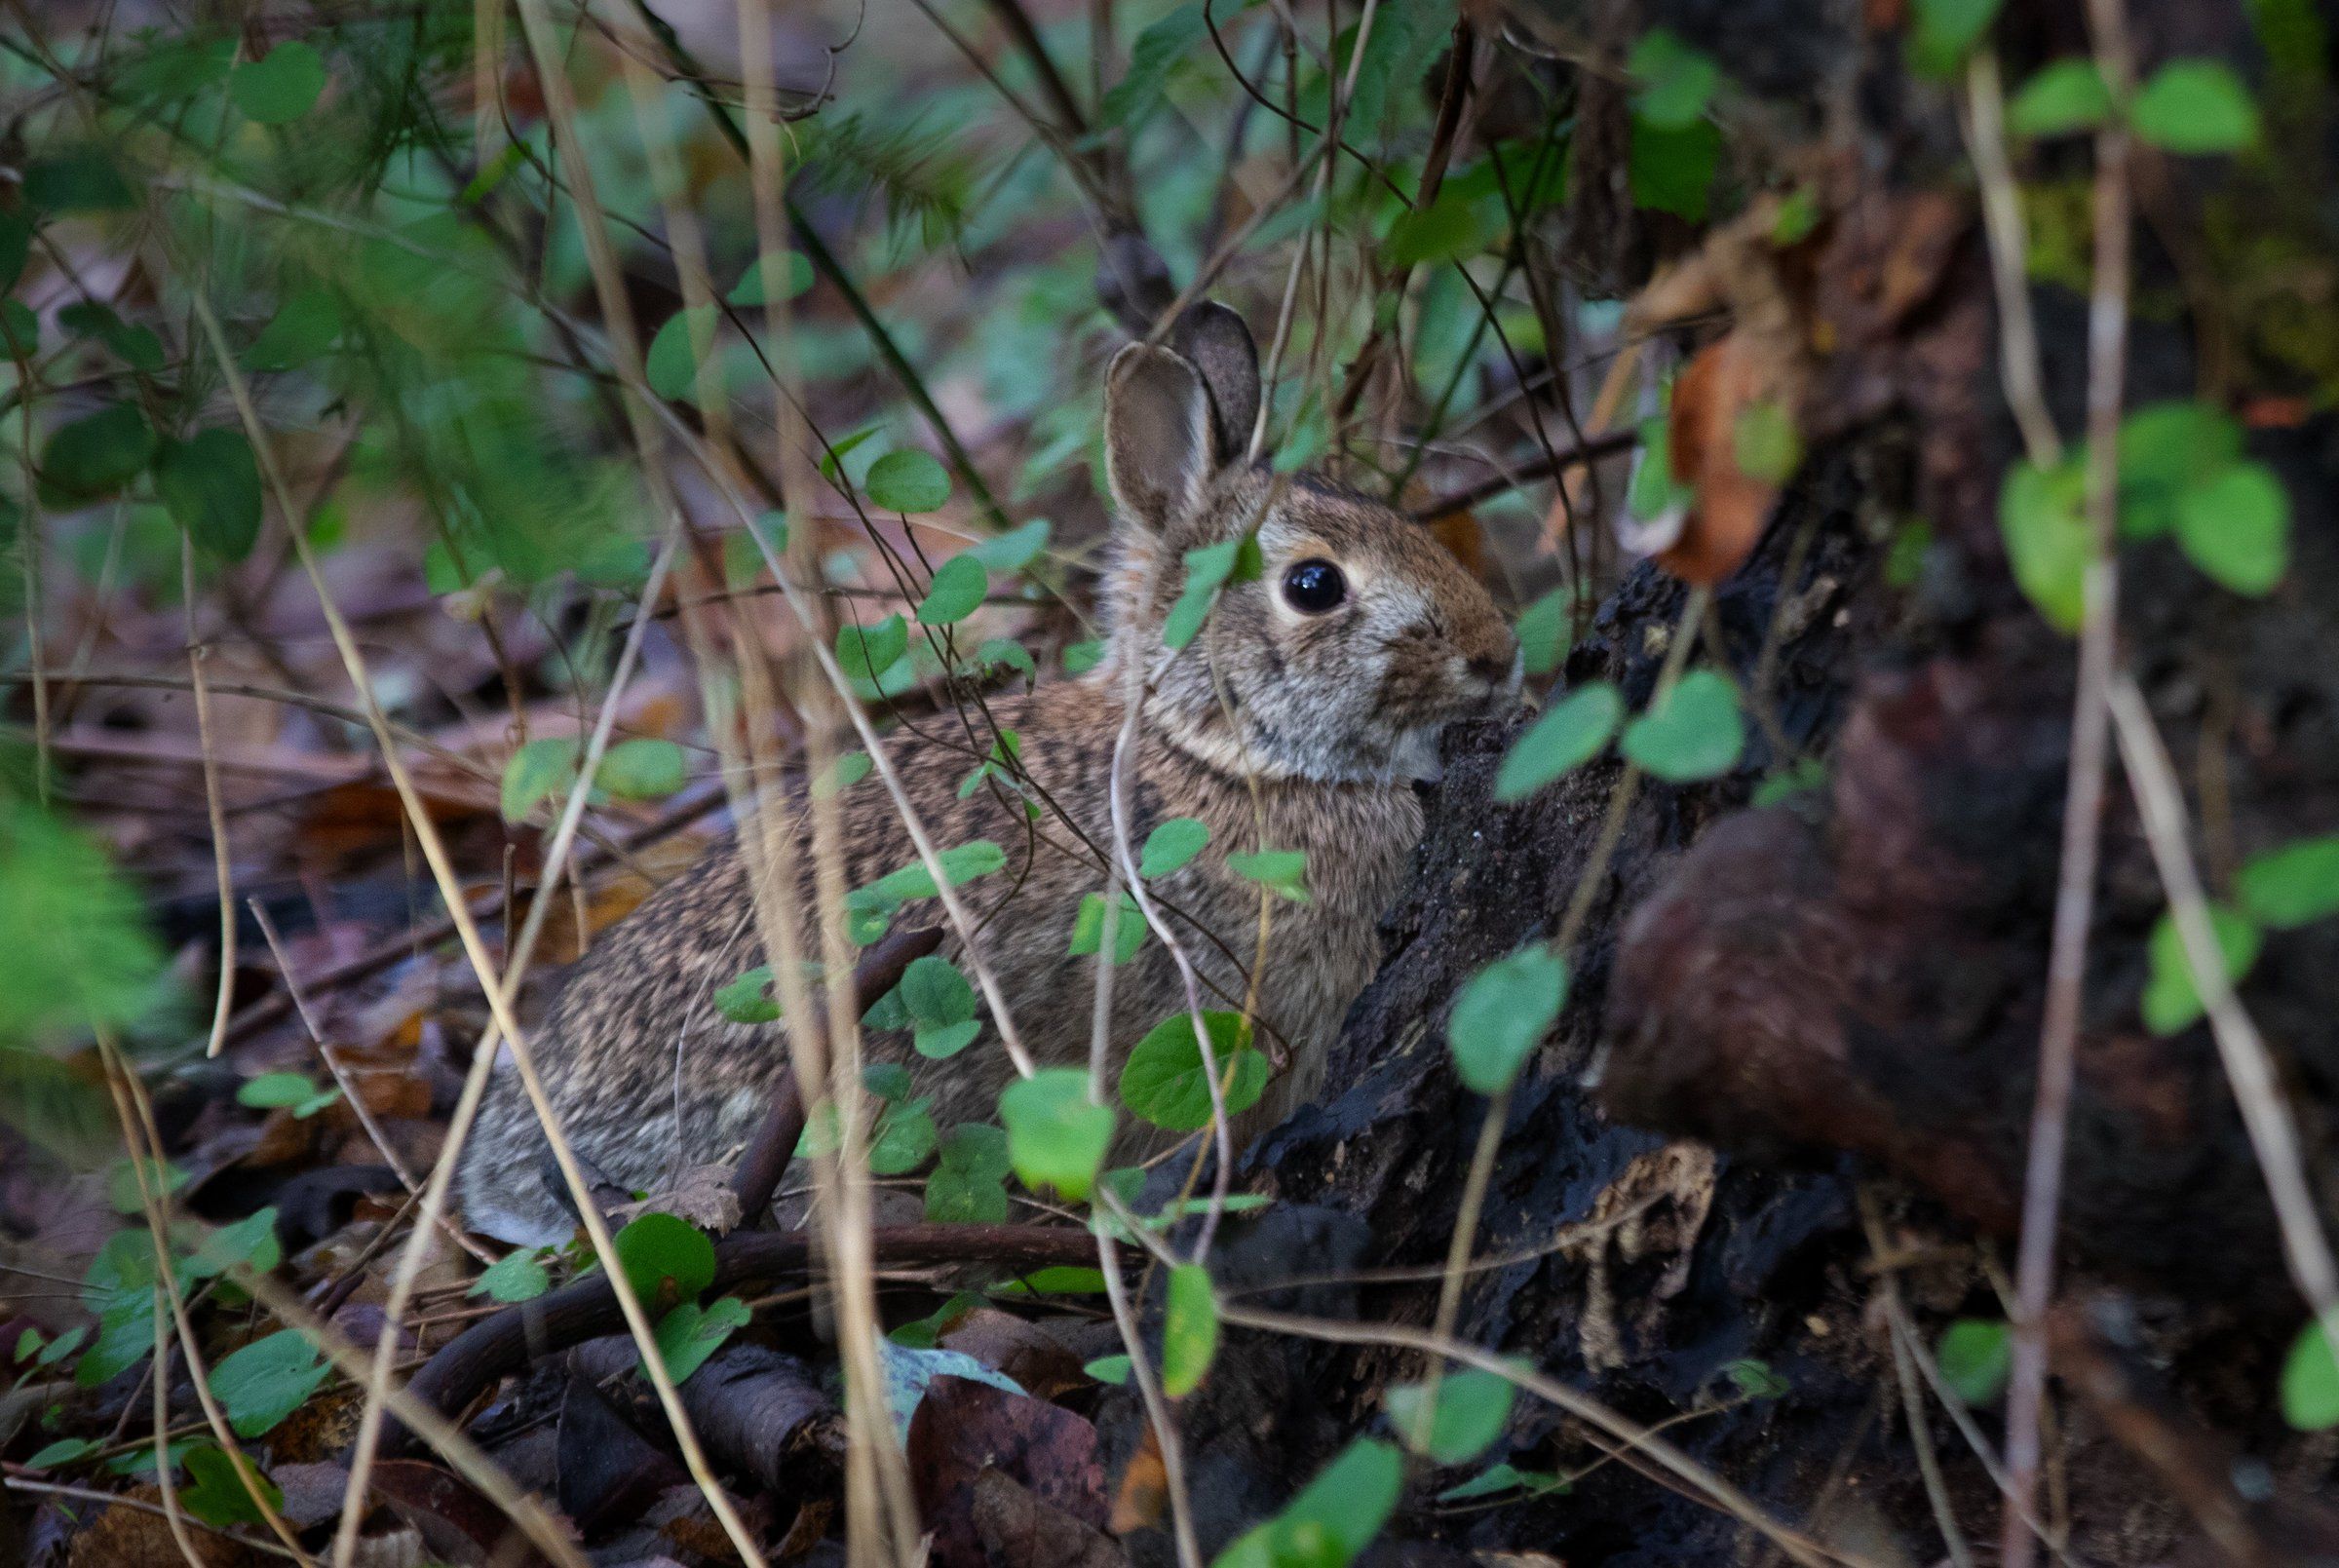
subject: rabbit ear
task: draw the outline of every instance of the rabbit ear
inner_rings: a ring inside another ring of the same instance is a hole
[[[1163,533],[1197,506],[1221,461],[1210,398],[1197,366],[1177,353],[1140,343],[1121,349],[1110,366],[1106,388],[1105,440],[1109,482],[1116,505],[1128,520],[1151,532]]]
[[[1173,346],[1198,368],[1210,398],[1220,463],[1235,461],[1247,450],[1261,401],[1260,373],[1256,346],[1243,319],[1233,309],[1214,301],[1204,301],[1184,310],[1170,335]]]

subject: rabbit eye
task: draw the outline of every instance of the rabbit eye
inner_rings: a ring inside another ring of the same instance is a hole
[[[1307,615],[1323,614],[1339,606],[1346,598],[1347,587],[1343,574],[1334,563],[1321,559],[1307,559],[1289,567],[1283,578],[1284,596],[1292,607]]]

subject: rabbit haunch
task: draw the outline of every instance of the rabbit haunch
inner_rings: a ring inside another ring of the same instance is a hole
[[[988,838],[1006,849],[1007,866],[961,889],[1022,1042],[1043,1065],[1088,1061],[1095,970],[1066,955],[1082,897],[1102,890],[1113,842],[1108,785],[1130,669],[1148,683],[1124,783],[1132,844],[1170,818],[1199,818],[1211,836],[1193,861],[1149,885],[1203,978],[1208,1005],[1239,1010],[1249,990],[1261,911],[1259,886],[1229,868],[1225,858],[1264,848],[1306,852],[1307,903],[1275,898],[1256,999],[1259,1032],[1284,1064],[1250,1121],[1272,1118],[1319,1091],[1325,1048],[1378,962],[1376,928],[1423,829],[1415,781],[1433,776],[1441,727],[1508,705],[1516,688],[1515,643],[1490,597],[1427,532],[1388,507],[1306,476],[1278,478],[1241,461],[1259,401],[1255,354],[1239,319],[1208,306],[1184,319],[1170,348],[1131,345],[1115,360],[1107,380],[1106,443],[1115,509],[1115,559],[1103,586],[1109,655],[1087,677],[1045,684],[1034,694],[903,726],[885,744],[928,832],[940,847]],[[580,1156],[624,1187],[659,1189],[693,1165],[731,1159],[790,1068],[784,1024],[738,1025],[715,1010],[714,991],[763,962],[742,858],[727,839],[601,938],[572,974],[530,1045],[550,1104]],[[510,1061],[498,1062],[461,1166],[463,1204],[473,1228],[518,1243],[563,1239],[574,1222],[546,1185],[545,1138]],[[942,1062],[915,1058],[902,1041],[871,1040],[870,1058],[908,1061],[940,1128],[991,1118],[1013,1069],[988,1022],[976,1044]],[[1226,588],[1198,637],[1174,656],[1163,645],[1162,622],[1183,588],[1185,552],[1256,532],[1263,570]],[[868,780],[839,800],[848,886],[863,886],[917,859],[889,792]],[[1165,944],[1149,939],[1116,974],[1110,1035],[1117,1055],[1186,1000]],[[1040,818],[1007,787],[959,788],[994,740],[988,725],[1015,732]],[[1117,1159],[1136,1157],[1167,1137],[1124,1115]],[[800,900],[812,906],[809,832],[796,787]],[[897,920],[940,921],[933,900],[917,900]],[[941,952],[967,967],[955,930]]]

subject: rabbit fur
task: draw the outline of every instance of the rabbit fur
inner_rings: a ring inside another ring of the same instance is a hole
[[[1042,1066],[1089,1060],[1095,970],[1066,954],[1082,896],[1101,891],[1113,843],[1108,785],[1131,662],[1152,679],[1123,782],[1132,846],[1170,818],[1199,818],[1210,838],[1193,861],[1147,884],[1202,976],[1207,1006],[1241,1009],[1259,933],[1260,887],[1228,868],[1226,855],[1265,848],[1306,851],[1306,903],[1275,898],[1255,1005],[1262,1041],[1284,1064],[1246,1122],[1258,1126],[1318,1093],[1326,1048],[1378,963],[1377,919],[1394,897],[1424,825],[1416,782],[1435,776],[1440,728],[1508,706],[1517,691],[1515,641],[1486,591],[1423,528],[1386,506],[1307,475],[1279,477],[1244,461],[1260,396],[1255,348],[1234,313],[1210,304],[1187,313],[1168,345],[1124,348],[1107,374],[1106,449],[1116,515],[1113,557],[1102,588],[1108,652],[1090,674],[986,703],[994,723],[1019,737],[1019,766],[1052,805],[1033,822],[1013,790],[960,787],[992,738],[951,716],[887,740],[888,754],[938,847],[987,837],[1007,850],[1008,865],[960,888],[1023,1042]],[[712,993],[763,961],[742,854],[726,839],[604,936],[575,968],[531,1044],[547,1095],[577,1152],[617,1184],[649,1189],[735,1153],[790,1069],[783,1023],[743,1026],[717,1013]],[[497,1063],[459,1169],[465,1215],[473,1230],[524,1245],[565,1240],[574,1218],[546,1186],[545,1137],[508,1058]],[[917,1059],[899,1042],[871,1040],[870,1058],[907,1060],[940,1128],[990,1117],[1014,1069],[989,1024],[975,1045],[941,1062]],[[1200,634],[1174,657],[1163,646],[1162,622],[1183,588],[1185,553],[1256,530],[1263,571],[1225,588]],[[868,779],[839,800],[847,886],[860,887],[917,860],[889,792]],[[1171,953],[1151,938],[1115,974],[1111,1039],[1121,1052],[1187,1002]],[[1335,607],[1312,613],[1293,604],[1285,579],[1311,560],[1335,564],[1347,590]],[[1125,1114],[1116,1155],[1125,1159],[1167,1140]],[[803,908],[813,906],[809,844],[797,857]],[[939,921],[934,900],[918,900],[896,920]],[[956,931],[940,951],[967,968]]]

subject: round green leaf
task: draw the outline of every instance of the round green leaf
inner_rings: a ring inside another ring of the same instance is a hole
[[[1571,625],[1570,592],[1562,587],[1547,593],[1521,611],[1514,629],[1521,653],[1523,672],[1530,675],[1548,674],[1556,669],[1569,648]]]
[[[738,283],[726,297],[731,305],[744,307],[761,306],[767,302],[764,265],[758,260],[749,264]],[[814,270],[809,258],[800,251],[789,250],[786,256],[782,299],[792,299],[810,288],[814,280]]]
[[[1634,115],[1644,123],[1664,130],[1682,130],[1700,121],[1722,75],[1711,56],[1689,45],[1670,30],[1659,25],[1642,37],[1627,58],[1627,69],[1638,86],[1631,102]]]
[[[266,1434],[301,1405],[326,1376],[330,1368],[298,1331],[285,1330],[258,1339],[221,1359],[211,1371],[210,1386],[238,1436],[256,1437]]]
[[[2339,913],[2339,834],[2298,841],[2251,858],[2237,874],[2237,891],[2244,910],[2260,924],[2277,929],[2292,929]]]
[[[950,498],[950,477],[939,462],[922,450],[906,448],[888,452],[877,459],[867,473],[863,485],[872,503],[886,510],[905,514],[929,513],[939,509]]]
[[[2148,946],[2149,975],[2140,1006],[2146,1025],[2157,1035],[2171,1035],[2191,1025],[2205,1013],[2197,980],[2172,915],[2165,912],[2154,928]],[[2209,904],[2206,912],[2224,962],[2228,982],[2238,984],[2253,966],[2263,938],[2258,926],[2242,913],[2220,904]]]
[[[1498,770],[1494,786],[1496,800],[1508,803],[1522,799],[1597,754],[1613,734],[1624,710],[1623,699],[1611,682],[1595,681],[1578,689],[1549,708],[1515,740]]]
[[[637,737],[608,747],[594,775],[594,784],[613,795],[630,799],[663,798],[679,790],[686,781],[686,757],[680,746],[670,740]]]
[[[935,1152],[939,1137],[925,1098],[906,1104],[889,1105],[881,1117],[870,1141],[868,1161],[871,1173],[880,1176],[905,1175],[921,1166]]]
[[[1052,531],[1051,521],[1043,517],[1032,519],[1007,532],[973,544],[965,553],[974,556],[992,572],[1016,572],[1028,565],[1045,549]]]
[[[644,378],[653,393],[670,401],[695,402],[699,363],[693,347],[694,323],[712,350],[717,318],[713,306],[705,306],[696,311],[678,311],[669,318],[653,336],[644,358]]]
[[[1508,1090],[1530,1053],[1558,1015],[1566,997],[1569,976],[1565,959],[1547,946],[1539,944],[1521,949],[1483,968],[1465,984],[1454,1005],[1447,1030],[1458,1072],[1470,1089],[1485,1095]]]
[[[965,618],[982,605],[988,587],[988,578],[982,562],[967,552],[948,558],[935,573],[930,589],[915,613],[920,626],[945,626]]]
[[[251,447],[240,430],[216,427],[200,431],[185,442],[164,440],[154,462],[153,478],[158,496],[173,518],[202,550],[223,560],[239,560],[249,554],[260,524],[262,506],[261,480]]]
[[[2285,1360],[2281,1379],[2281,1399],[2284,1420],[2296,1430],[2314,1432],[2339,1426],[2339,1361],[2320,1322],[2311,1320],[2299,1335]]]
[[[737,1329],[750,1321],[750,1309],[737,1296],[724,1296],[703,1308],[694,1302],[681,1302],[662,1316],[655,1328],[655,1339],[660,1358],[671,1380],[677,1385],[687,1381]]]
[[[1969,1405],[1989,1405],[2003,1394],[2011,1369],[2012,1340],[2010,1325],[2004,1320],[1964,1319],[1951,1323],[1936,1348],[1936,1359],[1945,1384]]]
[[[2130,125],[2140,138],[2169,152],[2196,155],[2232,152],[2254,144],[2259,134],[2259,115],[2247,90],[2232,68],[2218,59],[2175,59],[2158,69],[2137,92],[2129,106]]]
[[[905,654],[907,647],[907,627],[902,617],[896,613],[871,626],[846,625],[838,629],[835,649],[837,661],[848,678],[874,681],[888,670]]]
[[[529,741],[520,746],[507,762],[501,785],[501,809],[506,822],[518,823],[540,802],[569,787],[575,777],[581,747],[575,737],[553,737]]]
[[[1744,729],[1735,685],[1717,671],[1701,668],[1682,677],[1666,699],[1626,727],[1621,744],[1624,754],[1655,778],[1677,784],[1715,778],[1735,767],[1744,746]]]
[[[117,491],[144,469],[155,453],[158,439],[140,411],[131,403],[115,403],[58,428],[49,438],[42,451],[40,466],[43,482],[69,500],[90,499]]]
[[[545,1293],[550,1288],[550,1276],[543,1263],[531,1251],[519,1250],[509,1254],[484,1270],[466,1292],[472,1295],[485,1294],[495,1301],[506,1304],[532,1299]]]
[[[313,1097],[317,1091],[313,1081],[304,1074],[288,1071],[279,1071],[259,1075],[244,1083],[237,1091],[237,1102],[250,1108],[275,1108],[298,1105]]]
[[[904,972],[898,991],[911,1018],[917,1025],[939,1028],[971,1021],[977,1013],[977,996],[971,984],[951,962],[937,955],[926,955],[912,962]]]
[[[2053,61],[2027,80],[2006,107],[2007,127],[2019,136],[2051,137],[2093,129],[2109,115],[2112,105],[2110,94],[2093,59],[2074,57]]]
[[[783,1015],[781,1008],[769,991],[774,977],[769,965],[749,970],[716,990],[712,997],[717,1012],[731,1022],[753,1025],[775,1021]]]
[[[1515,1389],[1510,1380],[1480,1368],[1467,1368],[1443,1377],[1438,1384],[1434,1413],[1429,1412],[1426,1384],[1400,1384],[1389,1389],[1386,1405],[1394,1426],[1406,1445],[1424,1453],[1440,1465],[1462,1465],[1477,1457],[1501,1435],[1514,1402]]]
[[[1170,1397],[1179,1397],[1196,1390],[1213,1359],[1219,1337],[1219,1321],[1211,1280],[1207,1266],[1188,1264],[1172,1268],[1168,1281],[1163,1342],[1163,1390]]]
[[[1016,1175],[1031,1190],[1053,1189],[1070,1202],[1086,1199],[1112,1139],[1117,1117],[1111,1107],[1093,1104],[1088,1098],[1088,1073],[1076,1067],[1048,1068],[1011,1084],[1000,1098],[1000,1112],[1007,1130],[1009,1158]]]
[[[262,125],[284,125],[304,117],[319,99],[327,78],[325,62],[314,46],[297,39],[277,44],[264,57],[237,65],[229,75],[229,96],[247,117]]]
[[[207,1443],[188,1448],[181,1460],[190,1481],[178,1498],[191,1515],[218,1528],[239,1524],[259,1524],[263,1519],[258,1501],[264,1500],[271,1509],[283,1508],[284,1493],[247,1460],[241,1460],[215,1445]],[[140,1456],[150,1470],[153,1458],[150,1451]]]
[[[713,1244],[703,1232],[674,1215],[654,1211],[638,1216],[613,1238],[614,1250],[627,1278],[645,1306],[655,1311],[668,1302],[694,1299],[712,1281],[716,1266]]]
[[[341,306],[335,295],[325,288],[299,292],[286,302],[244,351],[245,365],[256,371],[288,370],[312,361],[334,347],[342,331]]]
[[[2081,462],[2075,458],[2049,472],[2022,461],[2009,470],[2002,487],[1999,513],[2001,530],[2015,582],[2050,624],[2066,632],[2077,631],[2084,616],[2084,579],[2092,549],[2090,531],[2082,512],[2085,478]]]
[[[2270,470],[2258,463],[2240,463],[2183,491],[2176,502],[2177,537],[2186,555],[2205,575],[2235,593],[2256,597],[2267,593],[2281,581],[2288,561],[2290,512],[2289,497]]]
[[[1121,1099],[1133,1114],[1160,1128],[1188,1132],[1209,1125],[1212,1116],[1209,1083],[1189,1013],[1182,1011],[1163,1019],[1138,1042],[1123,1066],[1118,1085]],[[1258,1102],[1270,1073],[1266,1056],[1249,1046],[1249,1034],[1238,1013],[1211,1011],[1204,1014],[1229,1115],[1239,1115]]]
[[[1148,834],[1139,857],[1138,874],[1148,879],[1170,874],[1188,864],[1208,843],[1211,834],[1207,824],[1194,818],[1172,818],[1159,824]]]

